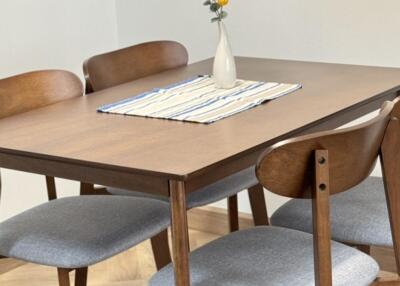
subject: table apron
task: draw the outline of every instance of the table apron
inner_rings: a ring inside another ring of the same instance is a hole
[[[106,186],[110,186],[129,190],[133,190],[165,196],[169,196],[169,180],[165,178],[127,172],[112,170],[99,167],[80,165],[80,164],[37,158],[14,154],[0,153],[0,167],[26,172],[79,181],[87,183],[100,184]]]

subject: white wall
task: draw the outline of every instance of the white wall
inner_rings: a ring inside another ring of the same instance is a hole
[[[107,0],[9,0],[1,0],[0,5],[0,78],[31,70],[57,68],[70,70],[81,76],[81,70],[82,62],[89,56],[105,51],[115,49],[117,45],[116,14],[115,1]],[[23,210],[46,200],[44,177],[2,169],[3,193],[0,211],[0,220],[4,219]],[[61,195],[77,194],[78,187],[76,183],[62,180],[58,182]]]
[[[376,1],[352,0],[329,0],[325,1],[315,0],[300,1],[296,0],[273,1],[257,0],[250,1],[231,1],[231,17],[229,26],[232,32],[233,44],[237,53],[241,55],[310,60],[317,61],[400,67],[400,40],[398,36],[400,25],[400,18],[396,16],[400,6],[400,2],[396,0]]]
[[[64,0],[60,1],[48,0],[2,0],[0,4],[0,33],[1,37],[0,52],[0,78],[10,75],[36,69],[59,68],[68,69],[80,75],[83,60],[92,55],[112,49],[117,47],[115,2],[108,0]]]
[[[205,58],[211,57],[216,49],[217,32],[217,27],[209,22],[210,15],[202,6],[203,0],[177,0],[171,1],[149,0],[144,1],[116,0],[118,25],[118,35],[119,45],[122,47],[146,41],[169,39],[175,40],[184,44],[189,51],[190,62],[198,61]]]
[[[400,28],[400,17],[396,16],[400,8],[400,2],[396,0],[376,1],[355,0],[351,1],[341,0],[329,1],[311,0],[304,1],[294,0],[275,1],[263,0],[242,1],[232,1],[227,10],[230,14],[226,22],[235,54],[245,56],[303,60],[400,67]],[[172,39],[180,41],[187,46],[192,62],[213,56],[216,45],[217,35],[216,26],[209,23],[210,15],[202,5],[203,0],[185,0],[167,1],[151,0],[143,1],[117,0],[118,35],[120,46],[127,46],[143,41],[159,39]],[[267,193],[267,199],[270,212],[274,211],[286,199]],[[246,212],[250,211],[246,192],[241,192],[240,197],[240,210]],[[214,206],[224,207],[226,203],[222,201]],[[380,175],[378,168],[374,175]],[[366,116],[362,120],[370,118]]]
[[[227,9],[230,14],[227,23],[234,51],[238,55],[308,60],[317,61],[400,67],[400,37],[398,37],[400,26],[400,17],[397,17],[397,12],[400,8],[400,2],[396,0],[377,1],[315,0],[300,1],[296,0],[272,1],[267,0],[237,1],[232,0],[230,5]],[[144,1],[116,0],[117,8],[119,45],[125,46],[147,40],[162,39],[174,39],[182,42],[188,47],[192,61],[213,56],[216,43],[216,26],[209,23],[210,15],[202,5],[203,0],[180,0],[170,1],[148,0]]]

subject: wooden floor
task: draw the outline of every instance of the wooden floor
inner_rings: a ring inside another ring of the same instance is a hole
[[[89,277],[89,285],[98,286],[143,286],[147,285],[148,278],[155,272],[150,243],[147,241],[129,251],[90,268]],[[24,264],[8,272],[5,266],[13,267],[13,264],[20,264],[16,261],[10,261],[0,260],[0,269],[3,273],[0,276],[0,286],[51,286],[58,285],[57,282],[56,270],[54,268],[46,267],[30,264]],[[377,259],[381,266],[382,271],[380,275],[389,279],[393,274],[389,272],[395,271],[395,265],[392,250],[381,248],[373,248],[372,255]],[[205,243],[218,237],[218,235],[192,230],[190,231],[191,243],[191,249],[195,249]]]

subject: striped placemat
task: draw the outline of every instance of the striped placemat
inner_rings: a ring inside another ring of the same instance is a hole
[[[265,82],[242,80],[237,80],[236,87],[229,89],[217,89],[213,80],[210,76],[199,76],[162,88],[158,88],[150,91],[115,103],[102,106],[97,110],[100,112],[147,117],[193,122],[208,124],[251,108],[294,91],[301,88],[301,84],[287,84],[271,82]]]

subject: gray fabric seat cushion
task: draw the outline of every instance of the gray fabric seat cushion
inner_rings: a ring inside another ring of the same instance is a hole
[[[0,224],[0,255],[49,266],[67,268],[79,268],[94,264],[128,249],[137,244],[159,233],[170,225],[169,204],[156,200],[115,196],[82,196],[76,197],[64,198],[49,202],[29,210],[7,220]]]
[[[187,198],[187,207],[192,208],[209,204],[223,199],[236,194],[257,184],[258,184],[254,166],[248,168],[214,183],[199,190],[189,194]],[[155,198],[161,200],[168,201],[168,198],[144,193],[136,191],[129,191],[121,189],[107,187],[107,189],[111,194],[129,196],[146,197]]]
[[[382,178],[374,177],[369,177],[359,185],[346,192],[331,196],[330,202],[331,210],[331,219],[332,237],[334,240],[356,244],[384,246],[392,246],[392,239],[383,183]],[[286,227],[312,233],[312,209],[310,200],[294,199],[288,202],[276,211],[271,218],[272,225]]]
[[[314,285],[313,246],[313,240],[312,235],[294,230],[275,227],[257,227],[247,230],[236,232],[216,240],[192,252],[190,256],[190,265],[192,286],[279,286],[286,286],[290,285],[303,286]],[[379,268],[376,262],[369,256],[355,249],[336,242],[332,242],[333,278],[335,286],[365,286],[370,284],[377,276]],[[175,285],[172,265],[168,265],[153,276],[149,285],[154,286],[171,286]]]

